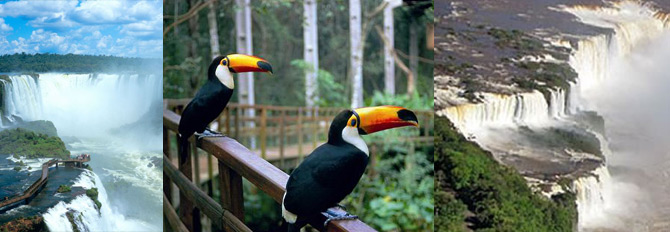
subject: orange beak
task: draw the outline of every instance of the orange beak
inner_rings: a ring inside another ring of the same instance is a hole
[[[376,107],[367,107],[355,109],[354,112],[359,118],[360,124],[359,134],[369,134],[388,129],[407,126],[413,126],[418,127],[418,121],[416,115],[411,111],[401,107],[395,106],[378,106]]]
[[[226,60],[230,63],[228,65],[229,69],[236,73],[247,72],[267,72],[272,74],[272,66],[265,60],[259,57],[249,55],[237,54],[231,54],[226,56],[227,59],[224,59],[222,61]]]

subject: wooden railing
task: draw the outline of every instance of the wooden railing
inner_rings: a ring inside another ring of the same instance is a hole
[[[173,166],[174,158],[171,153],[170,136],[176,136],[180,116],[169,110],[164,110],[163,118],[164,164],[164,215],[167,225],[174,231],[201,231],[200,218],[202,213],[213,222],[215,226],[226,231],[251,231],[244,224],[242,177],[244,178],[274,199],[277,203],[281,203],[288,175],[248,149],[232,138],[226,137],[211,137],[196,141],[191,140],[198,147],[217,159],[218,164],[221,205],[197,187],[193,182],[193,171],[191,153],[192,149],[185,149],[187,154],[177,154],[178,167]],[[321,231],[373,231],[375,230],[359,220],[332,221],[324,228],[325,216],[310,222],[313,227]],[[172,198],[174,196],[172,189],[173,184],[177,185],[179,192],[179,215],[174,211]],[[333,208],[334,212],[342,209]]]

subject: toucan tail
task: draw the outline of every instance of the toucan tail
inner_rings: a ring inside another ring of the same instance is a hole
[[[183,135],[179,135],[179,145],[178,156],[185,155],[187,154],[188,150],[189,143],[188,138],[189,137],[184,137]]]
[[[289,222],[285,223],[288,225],[288,230],[286,231],[291,232],[300,232],[300,230],[302,227],[302,225],[298,225],[297,221],[296,223],[287,223]]]

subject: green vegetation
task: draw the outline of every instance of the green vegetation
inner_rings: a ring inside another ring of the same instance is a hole
[[[58,193],[70,192],[71,191],[71,187],[66,185],[60,185],[58,189],[57,190]]]
[[[435,227],[436,231],[465,231],[466,229],[464,222],[466,218],[465,213],[468,207],[463,203],[454,197],[454,193],[450,192],[441,191],[436,184],[435,193],[435,213],[436,217],[435,222]]]
[[[145,67],[150,65],[160,69],[160,59],[129,58],[100,55],[83,55],[67,54],[63,55],[57,54],[35,54],[17,53],[15,54],[9,54],[0,56],[0,73],[19,72],[57,72],[80,73],[88,73],[113,72],[117,73],[124,70],[149,70]]]
[[[518,50],[526,51],[531,52],[542,50],[543,46],[542,42],[532,38],[521,31],[515,30],[508,31],[506,30],[495,28],[490,28],[487,33],[498,40],[495,43],[498,47],[503,48],[512,48]]]
[[[0,225],[0,232],[39,232],[48,231],[47,227],[42,216],[33,216],[31,217],[20,217],[16,219],[10,221],[4,224]]]
[[[18,171],[20,171],[22,169],[21,166],[17,166],[13,168],[13,170]]]
[[[383,149],[377,153],[378,157],[373,157],[377,162],[374,167],[368,167],[367,176],[363,177],[352,193],[344,199],[343,204],[347,206],[350,213],[358,215],[365,223],[380,231],[434,231],[434,201],[433,196],[434,188],[432,152],[432,147],[422,147],[416,151],[408,144],[395,144],[387,146],[376,146],[370,149]]]
[[[436,193],[437,202],[441,203],[435,213],[437,229],[446,231],[459,230],[464,230],[466,220],[470,229],[481,231],[571,231],[575,228],[577,217],[574,193],[568,192],[554,196],[551,201],[534,192],[528,187],[524,178],[513,169],[497,163],[489,153],[481,148],[476,144],[467,140],[455,130],[448,119],[439,117],[436,121],[435,129],[437,133],[436,141],[435,166],[438,178]],[[462,204],[467,206],[467,210],[463,210]],[[464,220],[465,215],[472,215]]]
[[[86,191],[86,195],[94,201],[95,205],[96,205],[98,210],[101,209],[101,202],[99,202],[98,197],[98,189],[96,188],[92,188],[87,190]]]
[[[74,215],[72,211],[68,211],[67,213],[66,211],[66,216],[72,227],[72,231],[75,232],[80,232],[79,228],[78,227],[76,222],[75,221]],[[79,219],[81,222],[81,213]]]
[[[50,136],[58,136],[56,127],[55,126],[51,121],[43,120],[36,120],[38,121],[33,121],[25,122],[17,126],[18,127],[40,134],[44,134]]]
[[[21,128],[17,128],[15,129],[7,129],[0,132],[0,154],[12,154],[16,157],[23,156],[27,158],[40,158],[47,157],[60,158],[64,159],[69,157],[70,153],[65,147],[65,145],[60,138],[37,133]]]

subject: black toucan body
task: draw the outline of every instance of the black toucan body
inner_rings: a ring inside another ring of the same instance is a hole
[[[360,136],[391,128],[406,126],[419,126],[415,113],[403,108],[394,106],[380,106],[360,108],[353,110],[345,110],[335,117],[329,129],[328,141],[314,150],[291,174],[287,183],[282,206],[282,216],[288,223],[288,231],[298,231],[313,217],[336,205],[352,192],[362,176],[369,161],[369,154],[368,147]]]
[[[182,113],[178,129],[180,136],[180,150],[185,148],[189,138],[196,132],[200,134],[204,133],[208,124],[218,117],[228,103],[233,93],[234,87],[234,83],[232,73],[247,72],[267,72],[272,73],[272,67],[268,62],[259,57],[237,54],[233,54],[225,56],[218,56],[213,60],[208,69],[208,77],[206,82],[199,90],[195,96],[185,108]],[[180,154],[186,154],[184,149]]]

